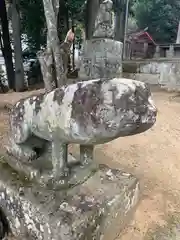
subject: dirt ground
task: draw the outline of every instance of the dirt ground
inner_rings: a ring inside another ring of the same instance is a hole
[[[142,192],[141,200],[139,204],[133,220],[129,227],[124,230],[123,236],[119,237],[118,240],[141,240],[145,239],[146,232],[157,225],[165,225],[169,215],[178,215],[180,203],[180,149],[179,145],[180,139],[180,95],[172,93],[168,93],[161,91],[153,91],[153,98],[158,109],[157,123],[153,128],[146,132],[135,136],[118,139],[102,146],[98,147],[96,151],[97,158],[98,154],[106,156],[102,160],[113,166],[118,167],[124,170],[132,173],[139,178],[141,184]]]
[[[147,231],[157,225],[164,225],[169,215],[173,214],[178,214],[180,207],[180,122],[180,95],[173,93],[168,93],[161,90],[152,89],[154,101],[158,109],[157,123],[153,128],[146,132],[132,137],[120,138],[109,143],[96,147],[95,157],[99,162],[107,164],[114,167],[119,168],[132,173],[139,178],[141,185],[142,193],[140,202],[132,222],[124,231],[122,235],[116,240],[144,240]],[[3,106],[16,101],[23,96],[31,95],[33,92],[27,93],[13,93],[4,95],[0,93],[0,139],[1,147],[3,147],[8,129],[8,117],[7,110],[3,110]]]

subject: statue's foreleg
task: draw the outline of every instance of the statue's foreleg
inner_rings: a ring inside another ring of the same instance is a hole
[[[68,145],[66,144],[64,144],[58,141],[53,141],[52,144],[52,157],[53,173],[53,177],[56,179],[60,179],[68,176],[69,172],[69,169],[67,164],[68,152]]]

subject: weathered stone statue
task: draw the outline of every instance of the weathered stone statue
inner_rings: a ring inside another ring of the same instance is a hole
[[[95,27],[93,35],[93,37],[110,38],[114,39],[114,24],[113,7],[113,2],[110,0],[104,0],[100,6],[98,13],[97,18],[95,22]]]
[[[67,176],[69,171],[67,163],[67,144],[74,143],[90,146],[105,143],[118,137],[122,137],[139,133],[148,129],[154,124],[156,117],[156,109],[152,104],[149,89],[143,83],[126,79],[115,78],[107,81],[97,80],[82,82],[57,89],[45,95],[35,96],[18,102],[12,109],[10,117],[11,134],[10,145],[7,152],[17,158],[28,162],[38,158],[36,150],[38,147],[42,148],[45,141],[51,142],[52,150],[53,178],[58,179]]]
[[[17,174],[3,167],[0,161],[1,172],[0,181],[0,207],[5,210],[13,233],[23,239],[28,239],[61,240],[99,240],[114,239],[122,228],[138,202],[139,188],[139,181],[130,174],[102,165],[93,165],[93,147],[97,144],[102,144],[117,138],[137,134],[145,131],[152,127],[156,120],[156,108],[152,101],[150,92],[146,84],[134,80],[119,78],[113,78],[109,80],[97,79],[83,82],[56,89],[46,94],[31,97],[21,100],[14,105],[10,114],[10,143],[7,148],[9,156],[5,160],[12,168],[26,175],[26,181],[17,178]],[[70,163],[67,147],[69,143],[80,143],[80,162],[77,166]],[[47,158],[52,163],[48,166]],[[27,176],[30,179],[27,184]],[[111,230],[113,225],[113,233]]]
[[[133,176],[118,169],[113,169],[105,165],[97,164],[93,156],[94,145],[105,143],[117,138],[141,133],[152,127],[156,120],[157,110],[153,103],[148,86],[142,82],[120,78],[122,63],[122,43],[112,39],[113,35],[112,4],[111,0],[106,0],[102,2],[96,22],[96,26],[93,39],[85,42],[84,48],[83,65],[86,76],[91,80],[60,87],[52,90],[51,78],[49,69],[52,59],[47,57],[42,61],[50,60],[48,65],[43,68],[48,81],[46,93],[26,98],[19,101],[14,105],[10,113],[10,129],[9,144],[7,148],[7,154],[1,158],[0,165],[1,172],[0,177],[0,211],[2,208],[10,224],[3,224],[0,218],[0,225],[9,233],[9,228],[18,239],[59,240],[108,240],[115,239],[130,217],[138,202],[139,190],[139,181]],[[44,0],[44,4],[48,26],[49,38],[51,38],[52,48],[55,57],[56,67],[60,66],[57,78],[59,84],[65,77],[62,64],[63,54],[55,56],[62,49],[57,49],[58,43],[55,28],[55,14],[52,10],[53,4],[59,1],[50,1]],[[68,152],[68,146],[72,143],[80,144],[80,154],[79,161],[73,158]],[[74,35],[71,31],[67,33],[68,41],[72,42]],[[7,166],[7,162],[11,167]]]
[[[113,2],[110,0],[104,0],[100,5],[100,6],[95,23],[95,27],[93,35],[93,38],[84,41],[82,57],[82,65],[80,71],[80,75],[84,79],[88,80],[86,79],[107,78],[120,77],[122,72],[122,55],[123,43],[114,40],[114,21]]]

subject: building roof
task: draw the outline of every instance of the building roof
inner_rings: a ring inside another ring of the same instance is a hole
[[[130,41],[135,40],[136,41],[141,38],[141,39],[144,38],[148,40],[146,41],[152,42],[155,46],[156,44],[151,35],[146,31],[140,31],[138,32],[130,33],[128,37],[128,38]]]

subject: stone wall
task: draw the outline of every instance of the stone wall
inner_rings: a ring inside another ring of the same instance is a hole
[[[123,62],[123,73],[124,77],[127,77],[139,80],[154,85],[160,85],[171,90],[176,90],[180,89],[180,63],[179,59],[172,59],[174,60],[166,59],[158,59],[154,60],[126,61]]]

